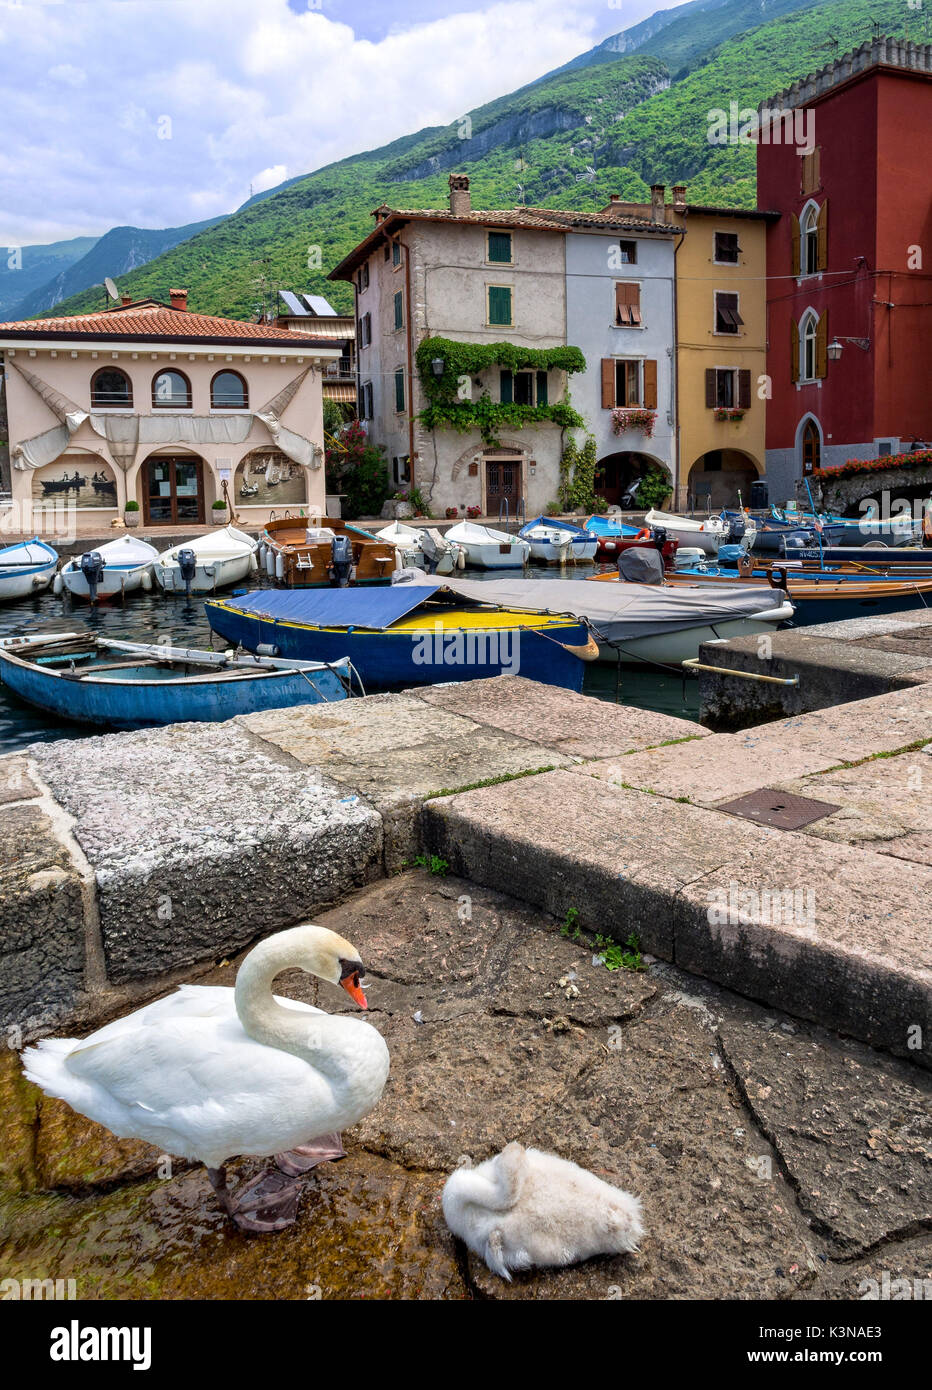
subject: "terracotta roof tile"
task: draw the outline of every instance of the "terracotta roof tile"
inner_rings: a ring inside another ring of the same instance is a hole
[[[320,347],[321,339],[269,325],[173,308],[152,300],[142,300],[131,304],[75,315],[20,321],[0,322],[0,336],[20,335],[63,336],[74,337],[84,335],[95,337],[188,340],[230,339],[287,344],[293,347],[304,342]]]

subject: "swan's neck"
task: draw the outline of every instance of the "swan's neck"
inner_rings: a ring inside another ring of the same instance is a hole
[[[256,1041],[302,1058],[319,1070],[341,1077],[343,1070],[335,1053],[334,1026],[343,1021],[323,1013],[287,1008],[277,1002],[273,995],[273,980],[283,970],[298,967],[324,978],[313,966],[313,952],[303,952],[301,961],[296,963],[293,944],[273,937],[255,947],[239,969],[235,987],[235,1001],[237,1012],[245,1032]]]

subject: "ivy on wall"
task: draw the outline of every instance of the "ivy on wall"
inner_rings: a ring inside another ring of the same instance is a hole
[[[535,406],[494,402],[486,391],[476,399],[471,398],[472,378],[493,365],[509,371],[560,369],[570,374],[585,371],[585,357],[577,347],[527,348],[505,342],[471,343],[435,336],[424,340],[417,349],[416,359],[419,378],[428,404],[417,416],[426,429],[451,428],[462,434],[476,429],[487,446],[495,446],[501,429],[521,429],[526,426],[548,421],[564,428],[584,428],[584,420],[567,400]],[[435,375],[433,361],[443,360],[443,372]]]

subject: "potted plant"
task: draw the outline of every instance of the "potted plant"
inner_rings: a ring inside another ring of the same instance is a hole
[[[227,503],[222,499],[216,499],[212,505],[212,520],[215,525],[225,525],[227,520]]]
[[[124,523],[129,528],[138,526],[140,509],[139,504],[136,500],[131,499],[126,502],[124,509]]]
[[[481,507],[477,505],[472,505],[466,507],[467,517],[470,519],[477,519],[481,514]]]
[[[456,519],[458,516],[458,508],[454,506],[455,507],[447,507],[445,511],[445,515],[447,519]]]

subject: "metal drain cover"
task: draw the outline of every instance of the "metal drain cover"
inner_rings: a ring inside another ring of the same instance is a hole
[[[840,809],[838,805],[770,788],[766,788],[745,795],[730,802],[719,804],[716,809],[773,827],[791,830],[800,829]]]

